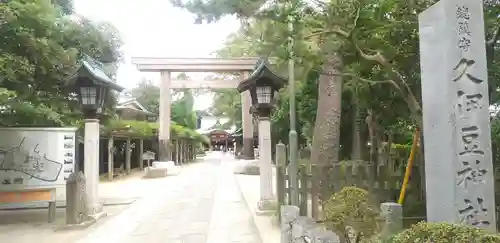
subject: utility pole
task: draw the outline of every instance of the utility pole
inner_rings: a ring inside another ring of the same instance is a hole
[[[290,162],[289,166],[288,166],[291,184],[291,204],[297,206],[298,206],[299,202],[298,187],[298,160],[297,162],[298,136],[296,130],[296,105],[295,78],[294,71],[295,67],[293,47],[294,47],[294,40],[293,36],[294,28],[294,24],[295,18],[293,14],[294,12],[293,8],[294,8],[292,0],[290,3],[290,8],[291,12],[288,16],[288,29],[289,33],[288,40],[288,49],[289,53],[288,68],[288,73],[289,81],[288,85],[289,91],[289,99],[290,107],[289,114],[290,120],[289,143],[289,156]]]

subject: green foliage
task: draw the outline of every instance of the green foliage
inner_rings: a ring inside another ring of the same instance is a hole
[[[152,83],[152,81],[146,79],[142,79],[137,85],[136,87],[131,90],[131,95],[136,98],[138,102],[142,105],[149,111],[156,114],[159,114],[159,109],[160,91],[159,87]]]
[[[421,222],[398,234],[392,239],[391,243],[406,243],[419,242],[425,243],[429,242],[436,243],[472,243],[470,242],[479,243],[500,243],[500,235],[496,234],[492,234],[477,228],[470,227],[470,226],[446,223],[431,223]]]
[[[118,33],[111,25],[103,23],[96,23],[82,18],[76,22],[66,15],[72,11],[72,1],[66,0],[56,0],[54,6],[51,1],[41,0],[26,1],[18,0],[12,0],[0,4],[0,84],[10,96],[6,99],[3,91],[0,97],[3,106],[0,112],[0,124],[7,126],[59,126],[74,125],[81,116],[75,99],[71,98],[65,85],[65,81],[74,71],[80,57],[85,53],[101,61],[116,62],[120,60],[121,54],[119,50],[121,43]],[[106,114],[112,113],[111,109],[114,103],[113,95],[106,102]]]
[[[125,120],[110,120],[105,124],[101,130],[101,135],[109,136],[113,134],[117,134],[134,137],[146,138],[150,138],[157,135],[156,134],[159,128],[159,124],[145,121]],[[172,122],[170,129],[171,135],[173,139],[186,139],[191,140],[202,143],[209,144],[209,138],[191,129],[182,126]]]
[[[194,110],[194,97],[191,91],[186,89],[182,91],[182,97],[178,100],[174,101],[171,106],[172,117],[171,115],[172,121],[178,124],[191,129],[196,129],[197,121],[196,117],[196,113]]]
[[[106,135],[110,135],[117,132],[123,134],[129,135],[135,137],[142,137],[147,138],[155,136],[155,130],[159,129],[159,124],[155,123],[145,122],[147,121],[123,120],[109,120],[101,130],[101,134]]]
[[[65,81],[74,71],[80,57],[85,53],[102,61],[113,62],[119,61],[121,56],[119,50],[121,43],[120,38],[116,30],[110,24],[96,23],[83,19],[72,21],[68,15],[72,10],[72,1],[66,0],[56,0],[52,6],[51,1],[41,0],[25,1],[13,0],[0,4],[0,84],[3,89],[0,95],[2,106],[0,113],[0,124],[4,126],[60,126],[75,125],[81,117],[76,101],[70,97],[65,85]],[[114,103],[112,95],[106,103],[106,113],[109,114]]]
[[[193,92],[189,90],[184,89],[177,93],[182,96],[171,103],[171,120],[176,123],[183,126],[187,127],[191,129],[196,129],[197,122],[196,117],[196,113],[194,110],[194,97]],[[137,86],[131,90],[132,96],[137,98],[138,102],[142,104],[149,111],[159,115],[160,88],[152,83],[150,80],[143,79]],[[181,78],[186,76],[185,75],[179,75]]]
[[[368,192],[362,189],[354,187],[345,187],[339,192],[334,194],[325,202],[323,207],[325,216],[326,226],[340,236],[346,235],[346,228],[351,227],[358,235],[361,240],[371,240],[378,232],[378,225],[377,220],[379,213],[379,209],[370,202]]]
[[[404,1],[384,0],[376,1],[360,0],[314,1],[295,0],[289,2],[254,0],[236,1],[214,0],[169,0],[180,7],[194,14],[198,21],[214,22],[227,15],[237,16],[245,23],[240,30],[228,37],[225,47],[216,52],[220,57],[265,56],[276,57],[278,71],[287,61],[290,53],[286,45],[286,37],[293,36],[295,40],[293,50],[296,62],[297,96],[297,129],[300,133],[302,143],[310,143],[312,136],[318,99],[317,84],[318,76],[322,74],[321,65],[325,57],[334,47],[342,53],[343,68],[338,70],[343,77],[343,97],[354,97],[357,106],[350,106],[350,100],[343,98],[340,135],[341,139],[343,158],[347,158],[350,154],[352,138],[351,130],[356,109],[360,112],[361,134],[364,143],[370,138],[365,120],[369,111],[373,114],[378,127],[378,140],[385,140],[385,134],[392,134],[394,143],[411,144],[412,136],[416,126],[420,125],[421,119],[420,99],[421,95],[417,15],[437,1]],[[278,107],[273,116],[273,134],[277,140],[287,141],[289,126],[288,95],[285,89],[280,92]],[[497,104],[500,97],[499,85],[500,69],[497,44],[498,40],[488,47],[488,64],[492,104]],[[484,2],[486,36],[489,40],[497,30],[500,5],[488,0]],[[287,15],[293,15],[295,19],[293,33],[287,29],[286,19]],[[235,105],[231,113],[237,114],[238,109]]]

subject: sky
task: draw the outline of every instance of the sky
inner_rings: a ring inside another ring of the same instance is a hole
[[[168,0],[75,0],[74,4],[76,13],[87,17],[93,20],[110,22],[119,30],[124,42],[123,48],[125,63],[120,66],[117,76],[117,82],[128,89],[135,87],[141,77],[145,77],[158,84],[159,80],[159,74],[141,73],[131,63],[131,57],[209,57],[212,52],[220,48],[229,34],[236,31],[239,27],[239,21],[233,17],[227,17],[217,23],[198,25],[194,24],[194,16],[186,11],[171,6]],[[195,102],[195,109],[200,110],[208,108],[212,103],[212,96],[208,94],[197,98]],[[187,74],[190,76],[196,78],[204,74]]]

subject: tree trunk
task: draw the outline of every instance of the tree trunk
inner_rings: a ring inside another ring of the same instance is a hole
[[[355,95],[353,93],[351,101],[352,106],[354,109],[352,123],[353,121],[352,128],[352,139],[351,156],[351,160],[356,161],[361,161],[363,160],[362,155],[362,146],[361,141],[362,143],[361,134],[361,118],[360,109]]]
[[[323,64],[322,73],[319,78],[317,115],[315,122],[311,155],[311,163],[321,165],[326,165],[339,162],[340,140],[339,138],[340,126],[342,94],[342,77],[337,75],[342,65],[342,61],[340,56],[337,52],[326,57],[326,59]]]
[[[377,165],[378,155],[379,143],[377,124],[375,114],[374,116],[373,111],[369,110],[368,112],[368,116],[366,118],[366,122],[368,127],[370,144],[370,151],[369,155],[370,161],[373,165]]]
[[[322,73],[319,78],[317,115],[315,122],[310,163],[319,167],[335,163],[339,163],[340,141],[340,129],[342,102],[342,76],[331,74],[338,74],[342,66],[342,59],[338,52],[333,54],[327,55],[322,67]],[[319,198],[312,199],[317,202],[320,198],[323,202],[333,193],[326,189],[329,188],[329,177],[326,173],[322,173],[323,168],[318,168],[314,170],[319,174],[313,176],[314,184],[319,190]],[[318,219],[323,218],[322,212],[314,212]],[[319,206],[312,210],[320,210]]]

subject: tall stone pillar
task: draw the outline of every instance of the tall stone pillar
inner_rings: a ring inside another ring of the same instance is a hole
[[[243,158],[249,160],[254,159],[254,139],[253,135],[254,133],[253,128],[252,113],[251,115],[250,110],[252,103],[251,98],[250,91],[245,91],[241,93],[242,108],[243,138]],[[249,74],[248,72],[244,72],[244,79],[248,78]]]
[[[171,152],[170,143],[170,134],[171,112],[171,93],[170,91],[171,75],[169,71],[162,71],[161,74],[160,88],[159,121],[160,125],[159,130],[159,161],[169,161]]]
[[[494,231],[496,230],[496,216],[494,192],[494,175],[491,150],[490,123],[488,89],[483,12],[483,2],[478,0],[441,0],[419,15],[419,24],[423,111],[423,124],[425,159],[427,221],[432,222],[448,222],[465,224]]]
[[[272,180],[272,155],[271,148],[271,123],[269,117],[260,117],[258,125],[259,141],[259,153],[260,175],[260,200],[258,206],[258,210],[264,210],[268,209],[273,199]]]
[[[90,216],[101,214],[102,212],[102,205],[99,199],[98,186],[99,188],[99,137],[99,129],[100,127],[98,119],[85,119],[85,129],[84,134],[85,138],[84,147],[85,154],[84,159],[84,172],[86,184],[87,204],[87,208]]]

